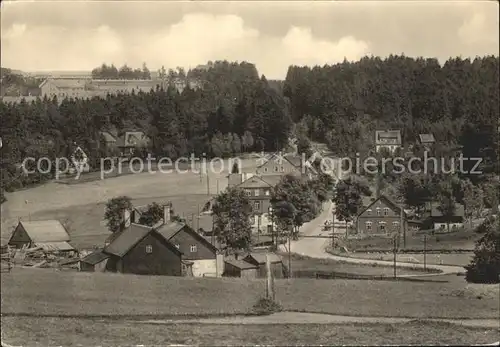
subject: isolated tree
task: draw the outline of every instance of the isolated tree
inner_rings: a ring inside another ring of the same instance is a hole
[[[150,226],[154,225],[163,219],[164,215],[164,207],[155,202],[153,202],[153,203],[147,206],[147,210],[143,213],[142,213],[140,218],[139,220],[139,224]]]
[[[242,250],[248,250],[251,245],[251,238],[252,230],[251,226],[252,208],[250,201],[247,195],[242,189],[236,188],[231,188],[218,195],[215,199],[212,209],[215,227],[217,231],[217,240],[226,247],[226,253],[233,253]]]
[[[106,227],[113,233],[122,230],[125,222],[123,219],[124,212],[127,210],[131,211],[133,207],[131,200],[128,196],[120,196],[110,199],[106,204],[104,218],[107,222]]]
[[[294,207],[296,211],[294,215],[294,225],[293,238],[298,239],[298,231],[303,224],[315,218],[321,210],[321,204],[315,192],[311,188],[307,181],[303,180],[302,178],[291,175],[285,175],[281,180],[274,188],[272,193],[271,202],[273,205],[283,201],[291,203]]]
[[[335,214],[337,219],[341,221],[345,221],[347,231],[347,224],[355,219],[360,212],[363,205],[363,196],[371,196],[370,188],[362,182],[357,181],[350,177],[346,180],[339,182],[336,187],[334,196],[332,200],[335,205]]]
[[[294,233],[295,219],[297,211],[293,204],[287,201],[275,201],[272,206],[273,210],[273,222],[277,225],[277,230],[273,230],[273,245],[275,241],[278,242],[282,238],[286,236],[292,238]]]
[[[498,218],[490,218],[485,222],[484,226],[486,233],[477,241],[473,259],[469,265],[465,266],[466,272],[466,279],[468,282],[479,283],[500,283],[500,223]]]
[[[297,150],[300,155],[305,155],[306,159],[310,158],[313,153],[309,139],[308,139],[305,137],[299,137],[297,141]]]
[[[438,199],[438,204],[437,209],[443,216],[447,221],[447,231],[450,232],[450,221],[455,214],[456,210],[456,202],[452,191],[442,191]]]

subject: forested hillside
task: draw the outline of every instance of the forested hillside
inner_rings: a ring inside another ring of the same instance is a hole
[[[483,157],[490,162],[489,170],[494,170],[494,163],[498,163],[499,87],[499,57],[489,57],[470,59],[451,58],[441,67],[436,59],[412,58],[401,56],[391,56],[386,59],[366,57],[355,63],[346,62],[332,66],[316,67],[301,67],[293,66],[289,68],[284,87],[284,95],[290,99],[293,120],[307,125],[309,136],[314,140],[327,143],[334,152],[342,156],[353,156],[356,152],[365,153],[373,147],[375,129],[401,129],[405,145],[416,142],[419,133],[433,133],[439,145],[451,146],[462,145],[464,157]]]
[[[226,156],[250,150],[274,150],[284,145],[292,125],[286,101],[267,83],[264,76],[260,78],[254,65],[247,63],[216,62],[209,69],[190,72],[204,81],[203,89],[192,90],[186,87],[180,95],[173,86],[165,90],[158,88],[148,93],[109,96],[105,99],[95,98],[89,100],[65,99],[59,106],[57,100],[39,100],[29,104],[24,102],[13,104],[0,103],[1,136],[3,140],[2,159],[4,182],[12,182],[10,189],[48,178],[32,176],[15,180],[15,164],[21,162],[26,157],[68,157],[75,143],[83,148],[89,155],[95,166],[101,156],[108,154],[100,140],[100,131],[112,128],[120,130],[142,130],[152,138],[151,152],[156,156],[168,156],[172,159],[194,153],[221,156]]]

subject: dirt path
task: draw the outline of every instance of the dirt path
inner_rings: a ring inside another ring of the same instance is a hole
[[[263,316],[241,316],[221,318],[210,318],[190,320],[158,320],[134,321],[134,323],[159,324],[184,324],[188,323],[195,324],[233,324],[237,325],[248,324],[252,325],[267,324],[346,324],[350,323],[373,324],[391,324],[406,323],[417,320],[412,318],[378,317],[363,317],[343,316],[314,313],[290,312],[281,312]],[[439,322],[460,325],[466,327],[495,329],[500,327],[500,320],[490,319],[472,319],[468,320],[460,319],[418,319],[422,322]]]

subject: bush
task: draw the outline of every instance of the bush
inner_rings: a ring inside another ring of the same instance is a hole
[[[477,242],[474,257],[471,263],[465,267],[466,271],[466,279],[468,282],[479,283],[500,283],[500,229],[496,220],[492,219],[485,225],[486,233]]]
[[[255,313],[261,315],[270,314],[282,311],[282,306],[278,303],[272,299],[264,297],[261,297],[253,307],[254,314]]]

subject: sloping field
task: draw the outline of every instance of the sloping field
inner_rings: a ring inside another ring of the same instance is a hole
[[[3,315],[22,314],[58,316],[150,316],[195,315],[248,313],[256,302],[265,292],[265,280],[258,280],[140,276],[96,273],[64,272],[47,269],[17,269],[1,276],[1,310]],[[300,279],[276,281],[276,298],[282,305],[284,310],[293,311],[318,312],[355,316],[376,316],[430,318],[498,318],[499,286],[468,286],[463,279],[458,277],[449,283],[392,282],[360,280],[318,280]]]

